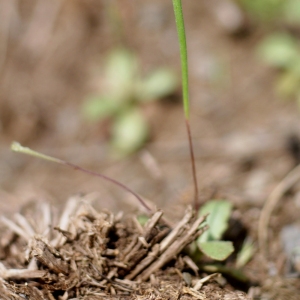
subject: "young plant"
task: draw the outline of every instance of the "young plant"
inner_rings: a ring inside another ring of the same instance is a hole
[[[208,229],[199,237],[197,241],[197,245],[201,252],[213,259],[221,261],[227,258],[234,250],[232,242],[226,241],[221,240],[224,233],[228,227],[228,222],[231,214],[232,208],[232,204],[225,200],[211,200],[204,204],[199,210],[199,216],[203,216],[208,215],[208,216],[204,225],[209,225]]]
[[[199,211],[200,216],[209,213],[207,220],[205,225],[209,225],[209,229],[202,235],[200,237],[197,242],[197,246],[200,251],[210,257],[217,260],[225,260],[234,250],[231,242],[220,241],[223,233],[228,228],[228,221],[231,211],[231,204],[226,201],[210,201],[203,206]],[[196,210],[198,207],[198,188],[197,177],[191,132],[190,127],[189,91],[188,80],[188,59],[185,30],[181,0],[173,0],[173,4],[179,40],[182,72],[183,103],[186,128],[188,137],[194,185],[194,206]]]
[[[181,0],[173,0],[173,5],[176,24],[180,48],[180,52],[182,73],[182,80],[183,100],[183,104],[185,120],[189,144],[191,162],[194,187],[194,208],[197,209],[198,207],[198,197],[199,199],[197,176],[195,162],[190,124],[189,94],[188,75],[188,64],[187,49],[185,29],[183,13]]]
[[[110,135],[110,141],[113,147],[119,154],[124,155],[130,154],[140,148],[145,142],[149,135],[149,127],[147,122],[143,115],[142,110],[143,106],[152,101],[156,101],[174,93],[178,85],[177,78],[174,72],[167,68],[160,68],[152,71],[145,76],[141,75],[140,65],[135,54],[124,48],[113,50],[109,55],[104,69],[103,80],[104,83],[103,88],[104,92],[96,93],[88,97],[83,106],[83,113],[87,120],[94,122],[98,122],[107,119],[111,120]]]

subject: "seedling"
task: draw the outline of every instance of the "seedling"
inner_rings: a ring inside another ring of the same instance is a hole
[[[189,98],[188,72],[188,59],[186,39],[184,21],[182,6],[181,0],[173,0],[173,4],[176,23],[180,48],[180,52],[182,73],[183,104],[184,113],[188,139],[189,143],[190,155],[192,168],[192,172],[194,185],[194,206],[196,210],[198,206],[198,186],[197,177],[193,147],[192,138],[189,119],[190,119]]]
[[[113,147],[119,154],[124,155],[130,154],[140,148],[145,142],[149,135],[149,126],[142,112],[143,106],[150,102],[159,100],[175,92],[178,85],[178,81],[174,72],[167,68],[162,68],[156,69],[144,76],[141,75],[140,65],[135,54],[124,48],[120,48],[112,51],[108,56],[102,79],[104,83],[103,88],[104,92],[102,91],[89,96],[83,106],[83,113],[87,120],[95,122],[100,122],[106,119],[111,120],[110,135],[110,141]]]
[[[228,227],[228,223],[232,208],[232,205],[228,201],[224,200],[211,200],[202,206],[199,210],[199,215],[202,216],[209,214],[206,220],[206,224],[209,225],[208,230],[203,233],[197,240],[197,245],[202,252],[213,259],[222,261],[228,257],[234,250],[232,243],[233,242],[223,241],[221,239],[224,233]]]
[[[210,214],[207,219],[207,223],[210,227],[201,240],[201,235],[197,243],[198,249],[213,259],[224,260],[234,251],[233,246],[231,242],[225,242],[219,241],[223,233],[228,228],[228,221],[231,211],[231,205],[226,201],[212,201],[207,203],[203,208],[199,210],[199,214]],[[194,185],[194,206],[196,210],[198,207],[198,188],[197,177],[191,132],[190,127],[189,93],[188,76],[188,59],[184,21],[181,0],[173,0],[173,5],[174,9],[179,41],[182,70],[183,103],[189,145]]]

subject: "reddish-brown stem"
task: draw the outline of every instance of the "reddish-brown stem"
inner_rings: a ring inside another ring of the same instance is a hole
[[[147,211],[152,212],[151,208],[147,205],[143,199],[136,193],[125,185],[118,181],[114,179],[100,173],[99,173],[85,169],[77,165],[64,160],[49,156],[33,150],[27,147],[23,147],[22,145],[17,142],[13,142],[11,146],[12,151],[18,152],[30,155],[41,158],[46,160],[65,165],[71,167],[76,170],[79,170],[90,175],[94,176],[99,177],[116,185],[126,191],[130,193],[139,201],[141,205],[145,207]]]
[[[191,161],[192,169],[192,173],[194,185],[194,208],[197,212],[199,203],[198,202],[199,195],[198,188],[197,177],[195,161],[193,146],[192,137],[190,128],[190,124],[188,119],[185,119],[185,122],[187,130],[188,136],[189,146]]]
[[[79,170],[88,174],[101,178],[118,186],[131,194],[136,197],[136,198],[147,211],[152,212],[152,210],[140,196],[132,190],[125,185],[118,181],[103,174],[99,173],[89,170],[83,168],[72,163],[62,160],[60,160],[62,164],[69,166],[75,169],[75,170]]]

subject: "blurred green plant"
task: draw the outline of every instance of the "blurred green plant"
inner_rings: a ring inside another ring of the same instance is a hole
[[[261,60],[270,66],[275,68],[279,70],[280,72],[277,78],[276,86],[275,86],[278,93],[281,97],[288,98],[295,97],[300,107],[300,44],[298,40],[290,34],[284,33],[274,33],[274,34],[267,36],[261,43],[258,48],[258,54]]]
[[[300,23],[300,4],[299,0],[237,0],[237,1],[250,17],[256,21],[267,23],[282,22],[287,24],[291,24],[291,25]]]
[[[98,122],[107,119],[112,120],[111,133],[111,143],[113,147],[119,154],[126,155],[138,150],[147,140],[149,133],[149,127],[141,109],[143,105],[152,101],[156,101],[175,92],[178,86],[178,81],[174,72],[167,68],[159,68],[149,73],[145,76],[141,76],[140,66],[137,58],[135,54],[124,48],[120,48],[111,52],[104,67],[104,75],[103,79],[105,92],[89,96],[86,100],[83,106],[83,114],[89,121]]]
[[[296,98],[300,108],[300,45],[297,38],[288,29],[286,32],[282,32],[282,28],[292,28],[300,25],[300,0],[237,0],[249,15],[253,19],[272,26],[273,33],[267,35],[258,46],[258,55],[263,62],[280,71],[275,86],[277,93],[284,98]],[[280,29],[278,31],[278,25]]]
[[[271,22],[278,18],[282,13],[285,2],[290,0],[238,0],[238,1],[242,7],[250,16],[251,17],[257,21],[267,22]]]

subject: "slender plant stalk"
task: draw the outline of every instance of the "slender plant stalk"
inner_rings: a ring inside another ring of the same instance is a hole
[[[185,116],[185,122],[188,136],[190,153],[192,168],[193,179],[194,185],[194,208],[197,209],[198,207],[198,188],[197,177],[193,147],[192,138],[189,119],[190,119],[189,98],[188,73],[188,60],[185,29],[183,13],[181,0],[173,0],[173,5],[178,36],[179,41],[181,62],[182,76],[183,101],[184,112]]]
[[[185,118],[189,121],[189,97],[188,74],[188,67],[187,50],[184,20],[181,0],[173,0],[173,5],[178,35],[180,50],[181,61],[182,75],[182,80],[183,98],[183,102]]]
[[[88,170],[69,162],[53,157],[49,156],[33,150],[27,147],[23,147],[20,143],[14,141],[11,145],[11,150],[15,152],[18,152],[29,155],[44,159],[49,161],[64,165],[71,167],[76,170],[78,170],[93,176],[99,177],[118,186],[131,194],[136,198],[147,211],[152,212],[151,208],[147,205],[145,201],[136,193],[125,185],[118,181],[103,174]]]

